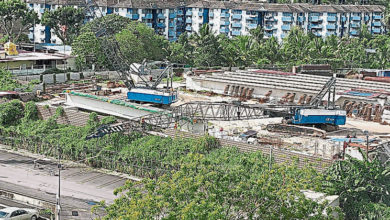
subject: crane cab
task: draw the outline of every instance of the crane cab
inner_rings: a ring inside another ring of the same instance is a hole
[[[174,91],[165,90],[167,91],[138,88],[133,88],[127,93],[127,97],[129,101],[151,103],[156,104],[169,105],[177,101],[178,100],[178,96],[177,91],[173,90]]]
[[[342,110],[320,109],[296,109],[295,113],[292,119],[292,124],[301,125],[305,125],[326,124],[338,126],[339,125],[345,125],[346,121],[346,111]]]

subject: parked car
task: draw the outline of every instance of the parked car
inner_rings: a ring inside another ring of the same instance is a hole
[[[0,220],[37,220],[38,218],[38,211],[33,209],[22,208],[12,207],[7,207],[9,208],[0,209]]]

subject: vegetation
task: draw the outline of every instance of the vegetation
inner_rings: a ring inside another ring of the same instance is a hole
[[[41,25],[48,26],[55,31],[54,32],[59,39],[67,45],[70,45],[73,41],[79,34],[80,29],[83,24],[85,17],[84,8],[77,8],[77,9],[72,6],[67,6],[65,7],[60,7],[54,11],[50,10],[44,12],[42,16]]]
[[[15,42],[19,42],[23,40],[22,35],[30,28],[35,24],[39,24],[40,22],[37,13],[36,13],[28,8],[26,2],[19,0],[10,0],[6,1],[0,1],[0,31],[5,35],[6,39]]]
[[[0,69],[0,91],[12,91],[16,88],[17,88],[21,87],[21,83],[20,85],[15,79],[14,80],[10,72],[1,68]]]
[[[172,62],[187,64],[197,67],[209,67],[224,66],[229,67],[256,66],[260,67],[277,66],[286,69],[302,64],[330,64],[334,68],[390,68],[390,35],[373,36],[364,24],[359,38],[339,37],[331,35],[325,39],[318,37],[311,33],[306,34],[300,27],[294,27],[281,43],[275,37],[264,38],[264,31],[260,28],[250,30],[250,36],[240,36],[230,39],[222,34],[216,35],[206,23],[199,32],[189,36],[184,34],[179,37],[178,41],[169,43],[151,29],[143,24],[115,15],[108,15],[106,20],[97,20],[89,23],[82,28],[81,34],[73,44],[74,53],[77,57],[79,66],[95,64],[95,67],[110,68],[110,64],[102,51],[102,40],[95,36],[96,26],[101,23],[107,23],[111,29],[106,31],[108,35],[113,35],[121,48],[121,55],[128,63],[140,62],[144,59],[153,60],[161,60],[166,57]]]
[[[377,161],[360,161],[350,158],[334,163],[324,175],[309,167],[297,168],[295,164],[276,164],[260,152],[240,153],[236,147],[220,148],[216,140],[208,136],[196,139],[165,138],[134,133],[127,135],[116,133],[97,139],[86,140],[85,136],[89,134],[102,124],[116,122],[112,116],[99,120],[96,113],[92,113],[86,126],[82,127],[56,124],[56,119],[65,113],[62,108],[57,108],[55,116],[46,121],[38,120],[37,108],[32,101],[23,106],[19,100],[0,105],[0,131],[2,143],[47,155],[55,156],[57,145],[61,150],[62,159],[83,161],[92,166],[116,170],[145,178],[141,183],[129,182],[115,191],[120,197],[111,205],[100,204],[106,211],[105,219],[151,219],[155,218],[174,219],[229,219],[233,218],[290,219],[302,219],[306,218],[321,219],[334,219],[321,214],[333,211],[341,212],[339,217],[349,219],[389,219],[389,204],[390,200],[389,187],[389,168]],[[324,208],[326,204],[319,204],[305,198],[300,190],[307,189],[340,195],[341,210]]]
[[[174,62],[181,62],[196,66],[206,66],[210,67],[215,66],[251,66],[256,65],[260,67],[268,65],[283,67],[288,69],[295,65],[306,64],[331,64],[333,68],[355,67],[372,68],[386,68],[390,67],[390,55],[389,50],[390,36],[386,35],[372,36],[365,25],[362,28],[360,38],[351,38],[347,37],[341,38],[332,35],[324,39],[317,37],[311,33],[307,34],[299,27],[295,27],[291,30],[286,38],[280,44],[274,36],[266,40],[263,36],[263,31],[259,28],[251,30],[251,36],[239,36],[232,39],[227,39],[225,35],[221,35],[215,36],[208,25],[204,25],[198,34],[194,34],[189,37],[182,35],[177,42],[170,45],[170,59]],[[374,49],[376,53],[370,53],[367,49]]]
[[[156,60],[163,60],[166,56],[166,52],[162,48],[167,47],[168,41],[162,36],[155,34],[154,30],[142,23],[137,22],[133,22],[128,18],[113,14],[104,17],[96,19],[86,24],[81,30],[80,34],[73,43],[73,54],[77,56],[76,61],[79,68],[91,67],[92,63],[97,68],[111,68],[110,63],[103,50],[102,45],[106,46],[108,44],[116,44],[115,41],[117,42],[121,50],[118,54],[129,63],[138,62],[142,62],[143,59]],[[105,42],[106,39],[97,37],[95,33],[98,33],[99,36],[104,35],[108,35],[108,42]],[[109,27],[107,30],[100,27]],[[114,50],[114,48],[109,49]]]
[[[104,219],[237,219],[304,219],[311,215],[313,219],[328,219],[321,215],[325,207],[303,197],[305,196],[299,190],[311,187],[320,186],[321,177],[313,169],[298,169],[294,166],[280,165],[270,165],[269,161],[260,152],[252,153],[240,153],[237,148],[224,148],[215,150],[208,154],[189,153],[183,159],[178,171],[161,177],[157,180],[145,179],[141,184],[130,182],[116,190],[116,194],[121,193],[125,194],[112,205],[106,207],[107,215]]]
[[[390,219],[390,167],[389,167],[377,160],[369,161],[366,158],[362,161],[352,158],[348,158],[348,160],[335,162],[329,169],[327,173],[325,185],[329,193],[340,195],[341,206],[345,214],[347,219]]]

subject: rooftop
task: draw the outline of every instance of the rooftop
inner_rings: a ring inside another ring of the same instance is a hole
[[[34,52],[18,50],[19,54],[16,56],[6,56],[5,60],[0,58],[0,63],[6,62],[21,61],[28,61],[47,60],[64,60],[69,58],[71,56],[62,54],[54,53],[50,53]],[[0,54],[1,53],[4,51],[0,50]]]
[[[291,12],[328,12],[332,13],[343,12],[384,12],[386,7],[379,5],[316,5],[304,3],[284,4],[279,4],[255,2],[218,1],[181,0],[96,0],[95,2],[100,6],[123,8],[130,8],[151,9],[155,8],[162,9],[185,7],[219,9],[232,9],[243,10],[266,11]],[[55,5],[85,5],[84,0],[26,0],[27,3],[33,3]]]
[[[188,7],[201,8],[207,8],[216,9],[220,8],[229,9],[246,10],[263,11],[293,12],[298,13],[303,12],[332,12],[336,13],[351,12],[384,12],[386,7],[379,5],[316,5],[304,3],[286,4],[259,3],[247,2],[235,2],[227,1],[229,2],[215,1],[198,1],[198,2],[188,5]]]

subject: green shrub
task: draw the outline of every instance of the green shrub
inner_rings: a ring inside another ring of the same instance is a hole
[[[0,105],[0,125],[8,127],[7,126],[15,125],[19,123],[21,118],[23,118],[24,114],[23,107],[22,103],[18,100],[12,100],[11,102],[5,103]]]
[[[24,119],[27,120],[38,120],[38,109],[35,103],[36,102],[30,101],[25,104],[24,113]]]

